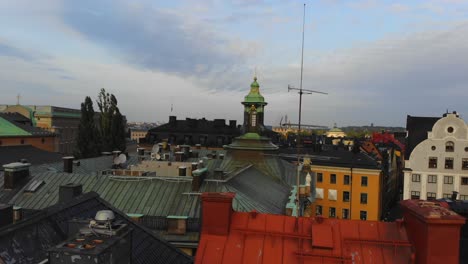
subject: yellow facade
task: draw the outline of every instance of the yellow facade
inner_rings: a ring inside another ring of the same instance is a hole
[[[381,213],[382,177],[381,171],[373,169],[348,168],[313,165],[311,169],[316,174],[316,187],[317,197],[315,201],[312,205],[312,214],[315,215],[319,214],[327,218],[335,217],[342,219],[344,218],[358,220],[380,220]],[[346,217],[346,213],[343,209],[348,210],[348,217]],[[322,193],[323,197],[319,197]]]

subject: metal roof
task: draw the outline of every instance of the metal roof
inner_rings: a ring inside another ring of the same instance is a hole
[[[123,221],[132,227],[133,231],[132,236],[132,263],[140,264],[177,263],[192,263],[193,259],[165,241],[159,238],[151,231],[137,224],[124,214],[99,197],[96,193],[89,193],[78,197],[66,204],[60,204],[47,208],[27,219],[0,229],[0,257],[7,263],[38,263],[47,258],[47,249],[52,246],[59,244],[67,238],[67,233],[68,227],[67,222],[72,219],[88,219],[94,217],[97,211],[106,209],[114,211],[117,220]]]

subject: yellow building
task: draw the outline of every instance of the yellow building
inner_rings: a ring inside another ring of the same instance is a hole
[[[312,211],[317,215],[321,215],[327,218],[332,218],[363,220],[380,220],[382,211],[382,193],[383,179],[381,169],[375,164],[370,164],[374,162],[369,159],[369,164],[363,165],[360,153],[354,160],[361,159],[357,162],[345,163],[339,162],[339,160],[333,161],[333,159],[327,160],[313,159],[311,170],[315,173],[316,179],[316,200],[311,206]]]

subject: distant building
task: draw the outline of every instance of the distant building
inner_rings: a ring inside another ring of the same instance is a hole
[[[438,198],[450,198],[453,191],[458,192],[460,200],[468,200],[468,126],[455,112],[446,114],[435,122],[431,130],[426,132],[426,138],[412,148],[408,158],[405,162],[403,199],[426,199],[430,200]],[[411,131],[408,131],[408,142],[412,138]],[[423,132],[418,132],[419,139],[423,138]]]
[[[333,128],[326,132],[326,137],[333,138],[342,138],[346,137],[346,133],[341,130],[341,129],[336,126],[336,123],[335,123]]]
[[[149,130],[143,129],[136,129],[130,128],[130,136],[131,140],[135,140],[138,143],[140,143],[140,139],[143,139],[147,137],[148,131]]]
[[[0,147],[11,146],[21,146],[30,145],[42,150],[53,152],[58,150],[58,139],[55,133],[33,126],[29,119],[17,113],[0,113]]]
[[[203,146],[218,147],[222,147],[223,145],[231,143],[233,138],[240,135],[240,130],[236,124],[236,120],[230,120],[228,126],[225,119],[215,119],[212,121],[204,119],[206,118],[198,119],[186,118],[186,120],[177,120],[176,116],[169,116],[169,122],[160,126],[148,130],[147,139],[149,143],[156,143],[167,139],[170,144],[186,144],[191,145],[200,144]]]
[[[18,113],[30,120],[32,126],[41,128],[54,133],[58,138],[58,147],[55,151],[66,154],[71,154],[73,151],[80,121],[81,114],[80,110],[60,107],[52,106],[19,105],[4,105],[0,107],[0,111]]]

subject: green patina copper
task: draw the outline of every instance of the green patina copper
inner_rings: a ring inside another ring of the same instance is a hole
[[[16,126],[10,122],[5,119],[0,117],[0,136],[29,136],[32,134]]]
[[[266,105],[264,98],[260,93],[259,88],[260,87],[257,81],[257,79],[255,76],[252,84],[251,85],[251,89],[249,93],[245,98],[243,103],[245,104],[248,103],[259,103],[265,105]]]

